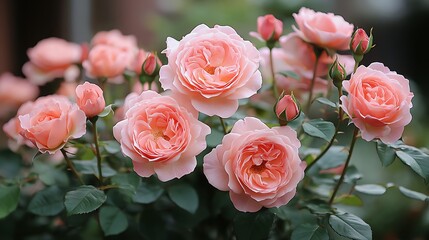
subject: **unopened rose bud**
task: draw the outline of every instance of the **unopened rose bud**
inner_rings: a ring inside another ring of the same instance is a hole
[[[342,86],[342,81],[346,78],[347,74],[344,66],[338,62],[338,59],[336,59],[332,65],[329,71],[329,75],[330,77],[333,81],[334,85],[338,88]]]
[[[278,41],[282,33],[283,29],[283,25],[282,21],[281,21],[273,16],[273,15],[270,14],[268,15],[258,17],[257,22],[257,26],[258,32],[263,40],[268,41],[274,42]]]
[[[147,76],[154,76],[158,74],[161,65],[162,65],[160,60],[156,54],[152,52],[150,53],[148,53],[147,56],[142,65],[142,74],[146,75]]]
[[[372,30],[371,30],[369,38],[365,31],[361,28],[358,28],[354,33],[351,38],[350,47],[351,51],[356,55],[363,55],[369,52],[373,46],[372,43],[373,43],[373,39]]]
[[[105,106],[105,100],[103,96],[103,92],[101,88],[97,85],[88,82],[84,82],[86,83],[76,86],[76,102],[79,107],[85,114],[89,119],[99,114],[104,110]]]
[[[292,121],[297,118],[300,114],[301,110],[298,102],[293,95],[294,94],[288,95],[284,95],[282,94],[277,102],[275,106],[275,112],[278,118],[281,125],[287,125],[288,122]]]

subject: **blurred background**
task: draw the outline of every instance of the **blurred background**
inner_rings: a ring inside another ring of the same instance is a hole
[[[36,45],[38,41],[50,37],[57,37],[78,43],[89,42],[95,33],[102,30],[118,29],[124,34],[136,36],[140,47],[146,50],[161,52],[166,46],[165,42],[167,37],[179,39],[199,24],[204,23],[210,26],[217,24],[232,26],[245,39],[252,41],[257,46],[263,46],[257,40],[250,37],[248,32],[256,30],[256,17],[270,13],[283,20],[285,33],[292,31],[291,26],[294,22],[292,14],[304,6],[323,12],[332,12],[343,16],[349,22],[368,31],[373,28],[375,48],[364,58],[363,65],[376,61],[382,62],[392,70],[396,71],[412,81],[412,89],[415,94],[413,111],[413,122],[405,129],[404,142],[422,148],[429,147],[429,125],[427,120],[429,109],[429,95],[425,93],[429,86],[427,71],[429,67],[429,50],[427,39],[423,36],[429,25],[429,0],[247,0],[124,0],[120,1],[108,0],[47,0],[35,1],[13,0],[1,0],[0,5],[0,74],[7,71],[22,77],[21,67],[28,59],[26,53],[27,49]],[[395,189],[391,188],[382,197],[362,196],[366,205],[348,210],[361,216],[373,227],[374,239],[425,239],[429,230],[429,213],[427,204],[407,199]],[[385,185],[389,182],[428,194],[428,187],[415,173],[398,161],[386,168],[382,167],[375,152],[374,144],[360,141],[352,162],[363,175],[362,183],[375,183]]]

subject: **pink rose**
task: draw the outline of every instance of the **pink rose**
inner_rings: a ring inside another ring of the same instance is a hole
[[[115,29],[116,30],[98,32],[93,38],[91,42],[93,46],[101,45],[105,45],[113,47],[118,49],[122,51],[126,57],[125,61],[128,68],[132,70],[132,64],[136,55],[137,55],[139,48],[138,50],[137,40],[135,36],[131,35],[123,35],[120,31]]]
[[[185,175],[190,173],[196,168],[196,156],[206,148],[206,143],[205,138],[210,132],[210,128],[197,119],[197,112],[188,110],[186,103],[178,100],[170,96],[164,96],[150,90],[144,92],[140,95],[133,93],[127,97],[124,105],[125,119],[116,124],[113,128],[114,137],[121,145],[122,152],[132,159],[135,172],[144,178],[156,174],[161,181],[166,181],[176,178],[180,178]]]
[[[9,73],[3,73],[0,77],[0,119],[10,117],[10,113],[14,114],[16,110],[20,107],[20,105],[27,101],[35,99],[39,95],[39,88],[26,80],[15,76]]]
[[[289,122],[295,119],[299,116],[300,112],[300,107],[297,101],[294,97],[293,95],[285,95],[279,99],[275,106],[275,111],[277,118],[278,118],[283,121],[288,122]]]
[[[32,104],[31,109],[28,113],[18,116],[19,122],[22,129],[20,133],[23,137],[30,141],[43,153],[48,152],[52,154],[63,147],[70,138],[78,138],[85,134],[86,130],[86,118],[84,112],[80,110],[76,104],[72,104],[66,97],[57,95],[51,95],[39,98]]]
[[[352,36],[352,38],[350,44],[350,48],[352,52],[358,55],[362,55],[368,53],[371,49],[373,46],[372,47],[373,37],[371,33],[369,37],[366,33],[362,28],[360,28],[356,30]]]
[[[142,49],[140,49],[136,55],[136,56],[133,62],[131,70],[135,72],[138,75],[140,75],[142,70],[142,66],[147,57],[148,53]]]
[[[98,45],[90,50],[89,55],[87,60],[83,62],[83,66],[87,72],[89,76],[94,78],[101,77],[112,78],[120,76],[124,72],[127,65],[127,56],[124,52],[117,48],[106,45]]]
[[[54,79],[54,78],[63,77],[68,68],[82,61],[82,49],[80,45],[68,42],[62,39],[56,38],[49,38],[41,40],[35,47],[28,49],[27,54],[30,61],[23,65],[23,72],[30,81],[38,85],[42,85]]]
[[[304,7],[300,9],[298,14],[294,13],[293,16],[299,28],[292,26],[295,32],[298,33],[301,38],[310,43],[312,43],[322,48],[327,48],[337,50],[345,50],[349,49],[350,39],[354,28],[353,24],[346,22],[343,17],[329,13],[316,12],[310,9]]]
[[[281,21],[270,14],[267,15],[258,17],[257,22],[257,26],[258,32],[263,40],[268,41],[277,41],[280,37],[283,31],[283,25],[282,21]]]
[[[75,91],[76,93],[76,98],[77,104],[81,110],[85,112],[85,115],[89,118],[93,117],[99,114],[104,110],[105,106],[105,100],[103,96],[103,92],[101,88],[97,85],[88,82],[85,83],[77,86]]]
[[[398,140],[401,136],[405,126],[411,121],[412,117],[410,111],[412,104],[411,100],[414,96],[410,89],[408,80],[395,72],[391,71],[381,63],[373,63],[366,67],[361,65],[348,81],[343,81],[343,86],[349,95],[340,97],[342,102],[341,107],[350,117],[353,122],[361,131],[362,138],[368,141],[378,138],[385,143],[392,143]]]
[[[255,94],[262,84],[261,74],[258,70],[259,64],[259,53],[255,47],[248,41],[244,41],[231,27],[225,26],[217,26],[210,28],[205,25],[199,25],[179,42],[171,38],[167,38],[167,49],[163,51],[167,54],[168,64],[161,67],[160,74],[160,81],[164,89],[171,89],[174,93],[190,99],[193,106],[199,111],[210,116],[215,115],[226,118],[232,116],[236,111],[238,107],[238,99],[247,98]]]
[[[246,212],[255,212],[264,207],[268,208],[281,206],[287,203],[294,197],[298,183],[303,179],[304,173],[305,163],[301,161],[298,155],[298,149],[300,145],[296,132],[288,126],[269,128],[257,118],[248,117],[243,120],[237,121],[229,134],[225,135],[221,144],[204,157],[204,161],[203,170],[210,184],[222,191],[229,191],[230,196],[234,205],[238,210]]]
[[[19,108],[16,116],[3,125],[3,130],[9,138],[8,145],[13,151],[17,151],[19,147],[25,144],[26,145],[30,147],[34,147],[34,146],[31,142],[31,141],[25,139],[20,133],[20,132],[24,130],[21,128],[20,122],[18,118],[18,116],[26,114],[30,112],[32,108],[33,104],[33,102],[27,102],[23,104],[22,104]]]

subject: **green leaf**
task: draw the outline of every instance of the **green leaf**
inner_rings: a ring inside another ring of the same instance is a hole
[[[74,164],[77,171],[83,174],[95,175],[98,179],[98,169],[97,162],[94,158],[94,160],[79,160],[73,161]],[[101,163],[102,169],[102,173],[103,177],[110,177],[116,175],[117,172],[105,163]]]
[[[107,141],[103,141],[99,143],[101,144],[108,153],[113,154],[117,153],[121,151],[121,147],[119,143],[117,141],[113,140],[109,140]]]
[[[139,203],[148,204],[146,203],[151,203],[155,201],[161,196],[164,191],[165,190],[158,185],[141,182],[141,183],[136,190],[136,194],[133,197],[133,201]]]
[[[253,213],[239,213],[235,218],[233,223],[234,225],[234,229],[236,234],[237,240],[257,240],[268,239],[271,228],[274,221],[275,215],[269,211],[264,210]]]
[[[357,185],[355,186],[355,190],[362,193],[370,195],[382,195],[386,192],[386,188],[380,185],[372,184],[364,184],[362,185]]]
[[[405,145],[400,145],[399,149],[401,150],[397,151],[396,150],[396,154],[401,161],[412,168],[415,172],[425,179],[426,182],[429,182],[429,155],[428,155],[419,149],[411,146]]]
[[[22,166],[22,158],[19,154],[15,153],[8,149],[5,149],[0,151],[0,176],[9,179],[15,178],[18,174],[19,176]]]
[[[311,136],[321,138],[327,141],[327,142],[331,141],[332,138],[335,132],[335,127],[333,123],[329,122],[319,119],[314,119],[307,122],[303,123],[303,128],[304,132]]]
[[[300,76],[296,73],[292,71],[282,71],[277,73],[280,74],[286,77],[288,77],[292,78],[296,80],[300,80]]]
[[[329,240],[329,236],[326,230],[327,229],[322,228],[318,225],[306,224],[305,224],[298,226],[292,233],[291,240]]]
[[[207,145],[207,146],[211,147],[215,147],[221,143],[224,136],[223,132],[219,131],[215,129],[212,129],[211,133],[206,137]]]
[[[382,165],[386,167],[393,163],[396,157],[395,152],[395,150],[387,145],[380,141],[377,141],[376,143],[377,149],[377,153],[382,164]]]
[[[0,219],[5,217],[15,210],[18,204],[19,199],[20,195],[20,189],[19,187],[14,185],[15,186],[0,186]]]
[[[361,219],[353,214],[347,213],[343,213],[336,215],[331,215],[329,218],[329,224],[334,231],[341,236],[351,239],[360,240],[368,240],[372,239],[372,234],[371,227]]]
[[[101,206],[105,202],[107,198],[103,191],[99,190],[93,186],[89,185],[81,186],[75,190],[68,192],[65,197],[65,202],[64,202],[68,215],[80,214],[92,212]]]
[[[404,187],[400,186],[399,189],[400,192],[404,195],[410,198],[417,200],[423,201],[427,201],[429,200],[429,196],[425,195],[425,194],[408,189]]]
[[[315,100],[325,105],[329,106],[333,108],[336,108],[337,106],[336,104],[328,99],[323,97],[320,97]]]
[[[128,226],[128,220],[125,214],[118,208],[114,206],[104,206],[100,208],[99,218],[100,224],[105,236],[114,235],[118,234],[126,230]]]
[[[51,185],[68,186],[69,184],[69,179],[66,174],[65,170],[62,168],[57,168],[53,165],[36,160],[36,161],[33,162],[33,167],[34,171],[38,174],[39,178],[43,183],[47,185]]]
[[[99,114],[98,113],[98,117],[104,117],[108,116],[112,111],[113,114],[112,104],[111,104],[107,106],[106,106],[104,110]]]
[[[346,149],[342,146],[332,146],[325,154],[325,155],[320,158],[316,165],[320,167],[322,169],[329,169],[337,167],[345,163],[345,161],[348,155],[348,152],[343,150]]]
[[[181,184],[173,185],[167,189],[168,194],[171,200],[183,209],[191,213],[195,213],[198,207],[199,203],[199,199],[197,193],[193,187],[187,184]]]
[[[362,206],[363,204],[363,202],[358,196],[354,195],[341,195],[343,196],[336,197],[334,202],[337,203],[352,206]]]
[[[121,192],[131,198],[135,195],[137,187],[139,186],[141,179],[136,173],[132,172],[130,173],[123,173],[113,176],[111,180],[113,185],[117,185],[120,188]]]
[[[41,216],[52,216],[56,215],[61,212],[64,208],[64,195],[62,191],[56,186],[51,186],[39,192],[33,197],[28,206],[28,210],[32,213]]]

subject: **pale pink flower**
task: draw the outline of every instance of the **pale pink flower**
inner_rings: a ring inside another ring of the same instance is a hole
[[[275,112],[278,118],[282,120],[287,122],[291,121],[295,119],[299,116],[300,112],[300,108],[299,105],[296,100],[292,95],[285,95],[279,99],[275,106]]]
[[[116,30],[98,32],[93,38],[91,42],[93,46],[101,45],[105,45],[113,47],[118,49],[122,51],[126,57],[125,56],[125,60],[126,66],[130,69],[132,69],[132,65],[135,58],[139,51],[136,37],[132,35],[123,35],[120,31],[115,29]]]
[[[147,57],[148,54],[149,53],[142,49],[140,49],[136,55],[136,56],[133,62],[131,70],[133,71],[138,75],[140,75],[142,70],[142,66]]]
[[[322,48],[325,48],[337,50],[345,50],[349,49],[350,39],[354,29],[354,25],[345,21],[343,17],[331,13],[315,12],[314,10],[303,7],[299,10],[298,14],[294,13],[293,16],[294,17],[298,27],[292,26],[295,32],[304,40],[310,43],[312,43]]]
[[[63,77],[68,68],[74,65],[74,64],[82,62],[82,49],[80,45],[57,38],[48,38],[42,40],[34,47],[26,51],[30,61],[24,64],[22,71],[31,82],[38,85],[43,85],[48,82],[53,80],[55,78]]]
[[[76,100],[77,104],[81,110],[85,112],[85,115],[89,118],[93,117],[99,114],[104,110],[105,106],[105,100],[103,96],[103,92],[101,88],[97,85],[88,82],[85,83],[77,86],[75,90],[76,94]]]
[[[197,112],[191,108],[187,108],[187,106],[183,99],[176,99],[170,96],[164,96],[150,90],[144,92],[140,95],[133,93],[127,97],[124,105],[125,119],[117,123],[113,128],[114,137],[120,143],[123,154],[131,158],[133,163],[135,172],[144,178],[156,174],[161,181],[168,181],[175,178],[180,178],[185,175],[190,173],[196,168],[196,156],[206,148],[206,143],[205,138],[210,132],[210,127],[197,120]]]
[[[0,77],[0,119],[7,119],[11,114],[15,114],[15,112],[24,102],[35,99],[38,95],[39,91],[38,87],[26,80],[15,76],[9,73],[3,73]]]
[[[343,81],[343,86],[349,95],[340,97],[342,102],[341,107],[350,117],[352,121],[361,131],[362,138],[368,141],[378,138],[385,143],[392,143],[398,140],[401,136],[405,125],[411,122],[412,117],[410,111],[412,104],[411,100],[414,95],[410,92],[409,81],[400,75],[386,67],[381,63],[373,63],[366,67],[360,65],[349,81]]]
[[[26,139],[30,141],[43,153],[48,152],[52,154],[63,147],[69,139],[79,138],[86,133],[86,120],[85,113],[79,109],[77,105],[70,102],[66,97],[57,95],[48,95],[50,96],[40,97],[31,105],[31,109],[27,113],[18,116],[21,128],[20,134]]]
[[[210,184],[222,191],[229,191],[230,197],[234,205],[238,210],[246,212],[255,212],[264,207],[270,208],[284,205],[290,201],[295,195],[297,186],[304,176],[305,163],[301,161],[298,155],[298,149],[301,145],[294,130],[287,126],[279,127],[269,128],[257,118],[248,117],[243,120],[237,121],[229,134],[225,135],[221,144],[204,157],[204,163],[203,167],[204,173]]]
[[[161,67],[160,74],[160,81],[164,90],[171,89],[174,93],[190,99],[193,106],[199,111],[210,116],[215,115],[226,118],[232,116],[238,108],[238,99],[248,98],[254,94],[260,89],[262,82],[261,75],[258,70],[260,57],[258,51],[249,41],[245,41],[237,34],[235,30],[227,26],[217,26],[210,28],[205,25],[199,25],[193,30],[179,41],[172,38],[167,38],[167,49],[163,51],[167,54],[168,64]]]
[[[127,65],[127,56],[124,52],[117,48],[106,45],[98,45],[90,50],[89,54],[88,59],[83,62],[83,66],[87,72],[88,76],[95,78],[99,77],[112,78],[120,76],[125,70]]]
[[[274,17],[271,13],[267,15],[258,17],[257,22],[257,26],[258,32],[261,38],[266,41],[277,41],[280,37],[283,31],[283,25],[282,21]]]
[[[30,112],[32,108],[33,104],[34,103],[30,101],[25,103],[20,106],[15,117],[11,119],[6,123],[4,124],[2,128],[3,130],[9,138],[8,145],[13,151],[17,151],[18,150],[20,146],[24,145],[24,144],[30,147],[34,147],[34,146],[31,141],[27,140],[20,134],[22,130],[18,116],[26,114]]]

